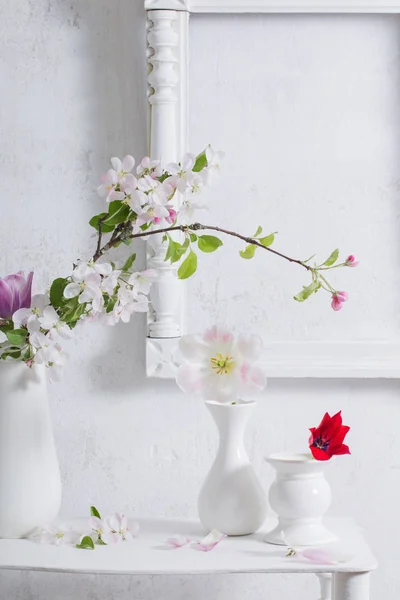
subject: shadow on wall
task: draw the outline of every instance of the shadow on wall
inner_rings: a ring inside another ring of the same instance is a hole
[[[77,100],[81,105],[90,133],[88,153],[89,160],[88,168],[93,174],[92,180],[96,181],[108,168],[110,156],[121,156],[130,153],[139,161],[147,152],[147,128],[145,15],[141,2],[129,0],[97,0],[93,2],[86,0],[73,0],[67,3],[62,0],[47,2],[47,19],[64,28],[76,28],[78,35],[74,35],[75,45],[74,50],[78,56],[78,66],[84,78]],[[135,315],[130,324],[107,329],[106,339],[100,351],[95,347],[90,354],[90,363],[84,367],[97,375],[91,379],[96,390],[112,388],[115,392],[132,389],[132,384],[145,379],[145,346],[143,341],[146,334],[145,316]],[[121,248],[112,254],[113,259],[124,258],[132,252],[137,252],[137,268],[143,268],[145,261],[145,243],[139,242],[134,246]],[[100,213],[103,209],[94,189],[90,200],[93,214]],[[76,198],[75,202],[80,203],[82,199]],[[96,243],[93,237],[90,245]],[[110,377],[111,369],[115,374]]]

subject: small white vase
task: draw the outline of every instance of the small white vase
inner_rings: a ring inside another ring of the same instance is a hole
[[[30,369],[22,362],[2,362],[0,364],[0,538],[20,538],[28,535],[37,528],[52,520],[57,516],[61,502],[61,482],[51,423],[47,393],[45,367],[37,365]]]
[[[278,526],[265,535],[265,541],[273,544],[286,545],[286,541],[293,546],[300,546],[317,545],[333,541],[338,538],[323,525],[322,520],[331,503],[331,492],[330,487],[324,476],[325,462],[314,460],[310,454],[276,454],[266,458],[267,462],[273,466],[276,471],[276,477],[269,490],[269,501],[272,508],[278,515]]]
[[[215,529],[229,536],[247,535],[256,532],[264,522],[266,515],[266,496],[250,462],[244,446],[244,433],[247,422],[255,406],[255,402],[245,402],[239,401],[234,405],[207,401],[206,405],[216,423],[219,433],[219,446],[216,458],[200,492],[198,503],[198,509],[200,521],[207,530]]]

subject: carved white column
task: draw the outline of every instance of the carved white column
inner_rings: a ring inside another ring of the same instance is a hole
[[[369,600],[370,596],[370,573],[335,573],[333,577],[333,589],[332,600]]]
[[[187,39],[188,13],[174,10],[147,10],[148,20],[149,71],[148,80],[150,87],[149,95],[150,111],[150,145],[149,154],[154,159],[160,159],[163,164],[179,160],[186,150],[187,61]],[[149,237],[147,259],[148,267],[157,270],[159,275],[156,283],[153,284],[151,293],[152,311],[149,315],[149,338],[176,338],[182,334],[184,309],[184,285],[177,277],[178,265],[170,265],[164,262],[166,246],[161,244],[162,235]],[[148,2],[146,7],[152,6],[153,2]],[[181,7],[182,3],[176,2]]]
[[[327,573],[322,573],[317,575],[320,585],[320,600],[331,600],[332,590],[332,575]]]

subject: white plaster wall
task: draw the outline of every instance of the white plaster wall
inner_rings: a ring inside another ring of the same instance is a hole
[[[1,200],[0,273],[35,267],[37,289],[44,287],[52,277],[67,273],[74,258],[90,254],[93,244],[86,221],[101,207],[93,191],[110,155],[131,152],[140,158],[146,149],[144,16],[138,1],[40,0],[1,0],[0,5],[0,180]],[[63,515],[85,515],[90,503],[106,512],[117,509],[144,515],[196,516],[196,494],[215,453],[216,439],[212,424],[202,405],[180,393],[172,382],[147,381],[144,374],[144,319],[138,317],[132,324],[105,331],[87,325],[70,346],[70,357],[63,382],[51,388],[54,425],[64,483]],[[248,447],[266,489],[273,477],[261,458],[271,451],[304,448],[304,433],[324,412],[342,409],[353,429],[350,440],[354,454],[331,465],[330,478],[335,495],[331,513],[354,516],[362,524],[382,566],[373,578],[372,600],[397,600],[400,590],[398,551],[400,490],[399,383],[395,381],[273,381],[259,402],[258,415],[248,431]],[[160,599],[283,600],[318,597],[314,578],[271,577],[165,578],[146,579],[4,572],[0,574],[0,600],[97,600]],[[388,20],[379,20],[375,51],[386,53],[386,33],[393,41],[394,31]],[[193,56],[199,56],[208,42],[194,33]],[[285,39],[285,25],[276,17],[278,28],[276,43]],[[309,173],[298,173],[299,185],[309,186]],[[355,40],[365,35],[363,27],[353,22]],[[215,35],[215,24],[201,21],[199,32],[208,27]],[[224,282],[222,266],[212,276]],[[278,64],[280,52],[265,58]],[[207,286],[205,268],[197,280]],[[227,140],[212,139],[215,145],[223,147]],[[213,217],[223,218],[218,207]],[[293,19],[288,38],[294,35]],[[192,303],[201,310],[195,296]],[[312,27],[322,27],[317,19]],[[275,35],[271,26],[267,36]]]

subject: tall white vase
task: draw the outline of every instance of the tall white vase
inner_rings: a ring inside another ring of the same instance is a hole
[[[255,402],[246,403],[239,401],[236,405],[224,404],[208,401],[206,405],[216,423],[219,433],[219,446],[216,458],[201,490],[198,502],[198,509],[200,521],[207,530],[216,529],[222,533],[230,536],[251,534],[258,530],[265,520],[266,514],[266,496],[250,462],[244,446],[244,433],[248,420],[254,409]]]
[[[266,458],[267,462],[272,465],[276,472],[276,477],[269,490],[269,501],[272,508],[278,515],[278,526],[267,534],[264,541],[275,544],[286,545],[286,542],[294,546],[316,545],[330,542],[337,539],[336,535],[329,531],[323,523],[323,517],[331,504],[331,492],[329,484],[325,478],[324,473],[326,462],[316,460],[309,454],[276,454]]]
[[[57,515],[61,504],[61,482],[53,435],[48,402],[45,367],[36,365],[31,370],[23,363],[1,361],[0,366],[0,538],[19,538],[27,536],[35,529],[54,519]]]

